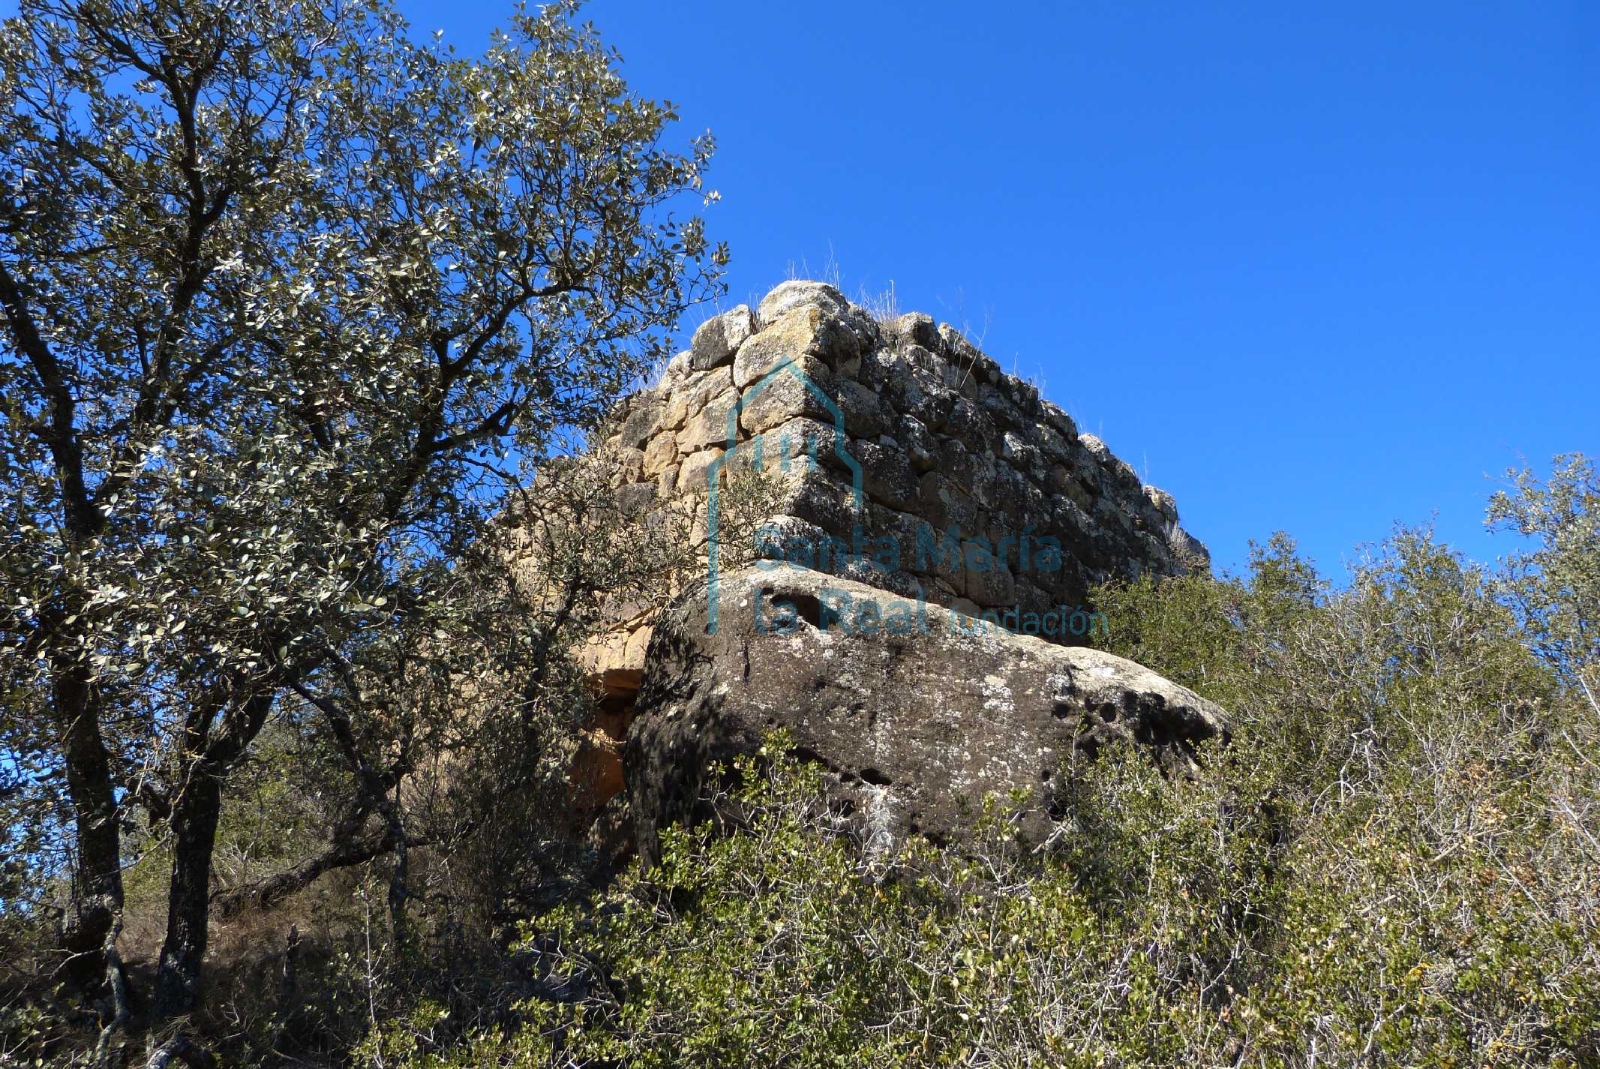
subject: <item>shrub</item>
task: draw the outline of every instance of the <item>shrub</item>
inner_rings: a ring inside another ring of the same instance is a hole
[[[525,933],[543,992],[524,1006],[524,1024],[433,1057],[458,1065],[1216,1065],[1593,1065],[1600,1057],[1600,983],[1595,876],[1600,840],[1600,727],[1559,666],[1536,656],[1498,581],[1419,531],[1402,530],[1359,562],[1344,589],[1331,588],[1281,535],[1257,551],[1247,576],[1134,583],[1100,591],[1098,604],[1117,621],[1110,644],[1231,707],[1236,719],[1233,744],[1209,751],[1193,778],[1177,782],[1130,750],[1073,765],[1056,835],[1046,849],[1025,849],[1008,833],[1018,799],[989,799],[973,846],[941,851],[913,838],[886,856],[854,838],[829,811],[818,772],[785,757],[787,741],[771,739],[764,762],[747,761],[722,807],[740,815],[733,834],[705,825],[668,834],[659,869],[631,871],[602,896],[539,916]]]

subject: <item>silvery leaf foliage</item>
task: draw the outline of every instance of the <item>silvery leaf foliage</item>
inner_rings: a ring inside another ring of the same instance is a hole
[[[363,703],[343,685],[361,657],[459,617],[451,563],[470,548],[504,497],[651,364],[682,308],[712,291],[726,250],[708,243],[699,217],[710,136],[670,148],[673,108],[631,94],[612,55],[569,2],[515,11],[480,56],[468,58],[437,39],[424,42],[383,2],[290,4],[273,0],[26,0],[0,31],[0,364],[1,649],[9,694],[2,745],[62,829],[75,825],[78,892],[111,908],[120,892],[106,866],[104,833],[136,802],[164,818],[198,778],[223,778],[288,696],[329,695],[358,720]]]

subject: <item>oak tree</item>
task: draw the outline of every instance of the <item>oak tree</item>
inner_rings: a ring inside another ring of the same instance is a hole
[[[367,761],[337,694],[369,651],[426,634],[452,580],[450,561],[474,543],[512,482],[552,453],[557,434],[587,426],[649,362],[682,309],[714,288],[724,250],[708,245],[697,215],[710,138],[663,147],[675,113],[628,90],[613,55],[568,2],[515,13],[480,58],[464,58],[437,39],[420,43],[384,0],[25,0],[0,31],[0,494],[7,738],[26,745],[29,789],[60,792],[71,829],[73,906],[63,942],[78,975],[117,983],[125,823],[136,808],[163,827],[171,845],[170,897],[154,1005],[164,1015],[194,1007],[206,942],[214,838],[230,774],[288,703],[320,710],[375,814],[394,804],[395,777]]]

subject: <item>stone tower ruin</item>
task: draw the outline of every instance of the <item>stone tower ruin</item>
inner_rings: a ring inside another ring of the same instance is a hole
[[[778,504],[758,539],[756,556],[778,558],[981,619],[1045,621],[1026,633],[1071,646],[1086,641],[1079,626],[1091,586],[1109,579],[1175,575],[1209,567],[1209,554],[1181,525],[1173,497],[1141,482],[1134,470],[1029,383],[1008,373],[954,328],[918,313],[880,320],[820,281],[789,281],[773,289],[753,311],[743,304],[709,319],[694,333],[691,348],[671,360],[657,383],[624,399],[598,441],[620,460],[618,495],[632,509],[646,511],[691,494],[710,502],[734,472],[755,466],[777,478]],[[599,804],[622,788],[620,753],[648,651],[656,606],[632,606],[583,655],[602,696],[602,711],[574,776]],[[707,552],[716,541],[714,503],[695,536]]]

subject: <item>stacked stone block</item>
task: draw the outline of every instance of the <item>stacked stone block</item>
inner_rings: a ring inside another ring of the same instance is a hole
[[[694,333],[690,349],[669,361],[658,383],[623,400],[598,441],[616,461],[618,495],[626,508],[647,514],[689,494],[702,500],[695,538],[706,548],[705,498],[757,458],[780,487],[780,503],[766,527],[780,536],[762,545],[765,556],[790,555],[795,547],[890,539],[899,549],[896,568],[865,567],[859,559],[834,568],[842,577],[975,616],[986,610],[1065,614],[1085,605],[1090,586],[1114,577],[1169,576],[1210,565],[1206,549],[1181,528],[1172,496],[1141,483],[1133,469],[1027,382],[1008,374],[957,330],[916,312],[883,322],[821,282],[791,280],[776,287],[754,310],[742,305],[709,319]],[[582,755],[574,778],[604,780],[595,801],[611,796],[620,773],[618,751],[628,724],[657,606],[628,606],[583,655],[605,703],[616,708]],[[1047,571],[1019,567],[1017,548],[1024,538],[1060,546],[1059,567]],[[967,566],[974,541],[1013,547],[1009,563]],[[953,529],[963,552],[919,560],[918,538],[943,540]],[[853,488],[856,464],[862,485],[859,503]],[[729,442],[729,412],[737,413]]]
[[[771,525],[795,543],[823,544],[830,537],[848,542],[859,528],[871,539],[890,536],[900,548],[898,569],[857,571],[850,578],[972,612],[1017,607],[1040,612],[1083,605],[1091,585],[1117,576],[1174,575],[1209,564],[1205,548],[1181,528],[1172,496],[1141,484],[1133,469],[1025,381],[1008,374],[955,329],[916,312],[882,323],[824,283],[792,280],[775,288],[754,311],[743,305],[709,320],[694,333],[691,349],[670,361],[659,383],[630,397],[607,432],[607,446],[624,458],[623,477],[639,508],[648,508],[672,495],[711,493],[710,477],[724,480],[758,455],[751,443],[759,435],[761,465],[782,483],[782,504]],[[1054,539],[1061,548],[1061,566],[1048,572],[1019,568],[1015,547],[1007,564],[973,568],[914,552],[918,537],[953,529],[968,549],[976,538],[993,547]],[[842,421],[798,376],[763,377],[788,361],[835,403]],[[861,466],[862,498],[857,506],[848,456]],[[727,460],[729,413],[737,409],[733,458]]]

